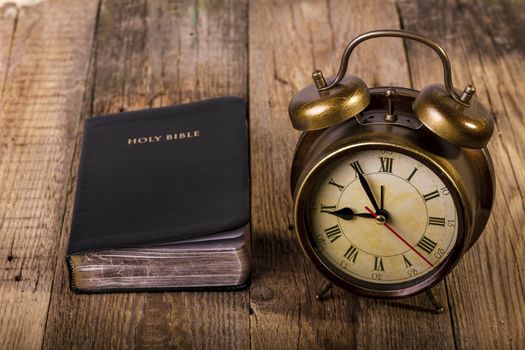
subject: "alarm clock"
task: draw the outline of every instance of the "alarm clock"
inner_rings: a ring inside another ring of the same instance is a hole
[[[437,43],[419,34],[398,30],[377,30],[357,36],[345,48],[337,76],[326,80],[319,70],[313,72],[313,84],[302,89],[294,96],[289,105],[289,115],[293,127],[303,132],[297,144],[291,169],[294,227],[304,252],[328,281],[322,288],[320,297],[333,283],[349,291],[363,296],[383,298],[401,298],[429,290],[446,276],[481,235],[489,217],[493,203],[495,183],[494,171],[489,153],[486,147],[493,133],[493,118],[476,98],[474,85],[468,85],[462,90],[453,88],[450,63],[447,55]],[[396,37],[418,41],[434,50],[443,64],[444,84],[432,84],[419,91],[402,87],[368,87],[359,77],[346,74],[350,55],[361,42],[378,37]]]

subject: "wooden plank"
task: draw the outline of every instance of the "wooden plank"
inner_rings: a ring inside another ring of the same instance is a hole
[[[330,298],[319,304],[313,296],[324,279],[304,257],[291,228],[291,200],[289,186],[289,168],[298,133],[293,130],[288,120],[287,109],[289,100],[298,89],[311,83],[310,74],[314,68],[322,69],[327,77],[336,73],[343,47],[355,36],[365,31],[380,28],[399,28],[400,24],[394,1],[344,1],[278,2],[254,1],[250,6],[250,99],[252,147],[254,281],[251,288],[251,345],[256,348],[296,347],[305,349],[362,347],[367,348],[452,348],[454,343],[449,313],[439,316],[419,311],[430,306],[424,297],[416,297],[400,302],[383,302],[357,297],[337,288],[332,291]],[[362,77],[370,86],[387,85],[411,86],[402,40],[396,39],[379,39],[363,44],[352,57],[349,71]],[[440,286],[438,290],[440,297],[446,297],[444,287]]]
[[[57,257],[57,243],[60,239],[60,230],[63,214],[74,140],[79,121],[80,109],[85,83],[95,22],[96,4],[66,0],[56,0],[23,9],[14,22],[12,18],[7,18],[7,27],[16,27],[11,44],[6,44],[9,55],[3,67],[5,73],[0,75],[5,82],[0,110],[0,244],[0,348],[32,349],[41,347]],[[2,47],[2,58],[6,58],[5,47]]]
[[[525,243],[523,239],[525,223],[524,201],[525,165],[525,145],[523,141],[525,108],[522,103],[525,74],[523,59],[525,44],[523,36],[523,15],[525,8],[523,2],[499,1],[444,1],[400,1],[400,11],[406,28],[433,37],[443,45],[451,57],[456,87],[461,88],[470,81],[476,83],[478,99],[495,115],[496,127],[489,149],[492,154],[497,178],[496,198],[491,220],[480,240],[467,255],[447,280],[447,284],[457,346],[461,348],[483,349],[490,348],[521,348],[525,342],[525,283],[523,279],[525,262]],[[442,79],[438,61],[432,57],[433,53],[416,45],[408,44],[414,83],[420,87],[431,82],[438,82]],[[427,20],[421,21],[422,15]]]
[[[96,42],[96,56],[92,102],[88,95],[84,115],[98,114],[173,104],[226,95],[247,96],[247,58],[246,3],[237,1],[123,1],[103,1],[100,11]],[[74,190],[71,186],[58,261],[60,267],[56,276],[44,346],[49,349],[76,347],[93,349],[100,348],[210,348],[217,349],[246,348],[249,344],[248,292],[174,293],[141,293],[94,295],[75,295],[68,290],[67,273],[63,260],[67,244]],[[72,173],[75,178],[78,160],[78,149]],[[80,131],[77,135],[77,149],[80,142]]]
[[[246,5],[233,2],[219,8],[219,3],[105,2],[101,10],[94,70],[87,72],[96,5],[52,1],[24,9],[24,17],[4,17],[0,22],[0,85],[6,80],[4,100],[0,100],[0,236],[0,278],[0,348],[40,348],[51,289],[51,305],[45,333],[44,348],[125,348],[136,347],[229,348],[298,346],[305,348],[376,347],[397,348],[453,347],[468,348],[519,348],[525,339],[523,270],[525,251],[523,237],[525,220],[522,182],[525,176],[523,132],[520,80],[525,74],[522,59],[525,49],[520,16],[524,4],[513,2],[398,2],[403,26],[439,39],[451,56],[457,86],[474,80],[481,100],[496,115],[497,129],[490,147],[499,176],[495,212],[483,237],[447,280],[449,313],[438,317],[418,312],[418,305],[429,305],[421,296],[401,302],[370,301],[335,288],[329,299],[320,304],[312,297],[322,278],[304,258],[291,231],[288,167],[297,137],[287,120],[287,103],[295,91],[310,82],[309,73],[315,66],[329,75],[335,72],[343,46],[355,35],[374,27],[399,27],[395,3],[378,1],[286,3],[253,2],[250,9],[250,36],[254,244],[254,275],[248,319],[248,293],[171,293],[80,296],[69,293],[63,257],[67,242],[78,154],[76,150],[69,182],[71,157],[80,140],[79,116],[162,105],[231,93],[246,96]],[[389,84],[408,86],[410,79],[401,41],[383,39],[363,45],[352,58],[350,71],[363,77],[370,86]],[[430,50],[407,42],[412,79],[418,88],[442,78],[440,65]],[[69,190],[62,229],[65,189]],[[443,284],[438,293],[447,300]],[[55,269],[54,289],[51,281]]]

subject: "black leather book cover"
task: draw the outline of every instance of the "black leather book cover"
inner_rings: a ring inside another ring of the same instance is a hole
[[[72,225],[67,255],[94,250],[135,247],[179,240],[230,230],[246,225],[249,221],[249,145],[245,101],[236,97],[226,97],[182,105],[88,118],[85,125]]]

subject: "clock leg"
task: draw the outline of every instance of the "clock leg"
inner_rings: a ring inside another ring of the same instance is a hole
[[[326,280],[320,288],[316,294],[316,296],[315,296],[317,300],[321,301],[328,291],[333,287],[333,283],[327,280]]]
[[[428,298],[432,304],[434,308],[434,310],[436,314],[440,314],[444,312],[444,309],[441,303],[438,299],[437,297],[432,290],[433,289],[427,289],[426,292],[426,294]]]

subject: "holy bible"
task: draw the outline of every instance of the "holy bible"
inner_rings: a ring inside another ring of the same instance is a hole
[[[250,212],[249,145],[245,101],[236,97],[224,97],[189,104],[88,118],[85,123],[71,228],[66,260],[69,272],[71,290],[78,292],[158,291],[185,289],[240,289],[248,284],[250,273]]]

